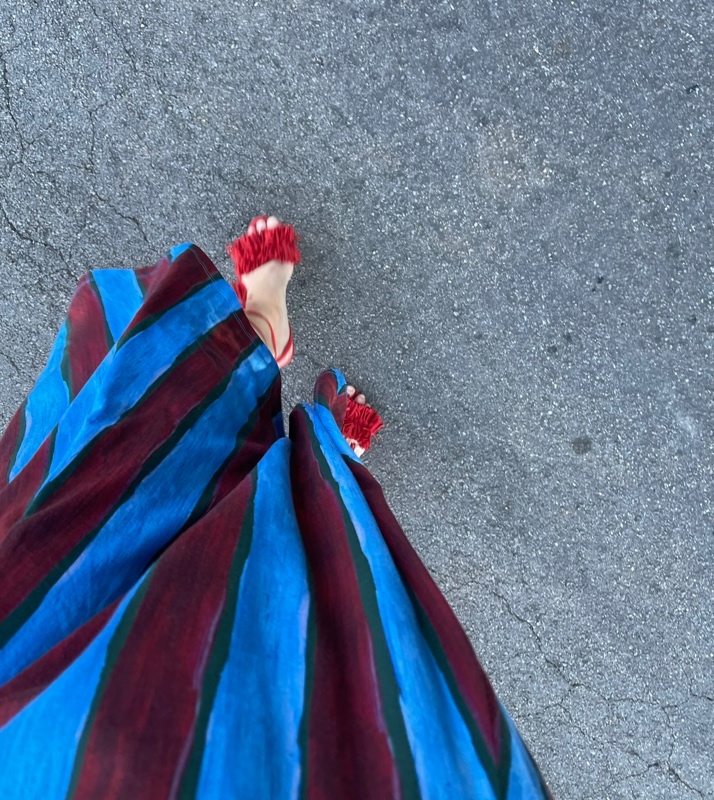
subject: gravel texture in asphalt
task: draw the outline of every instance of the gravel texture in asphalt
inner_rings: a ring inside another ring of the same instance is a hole
[[[92,0],[6,0],[0,9],[0,428],[5,426],[42,367],[76,281],[88,268],[152,264],[172,243],[195,240],[229,273],[223,247],[257,213],[272,212],[294,223],[303,237],[303,257],[288,294],[298,356],[283,376],[286,405],[310,396],[313,380],[325,366],[339,366],[382,412],[387,426],[368,458],[406,532],[462,621],[497,690],[560,800],[714,798],[714,362],[714,23],[708,2],[673,0],[476,0],[467,4],[434,0],[231,2]]]

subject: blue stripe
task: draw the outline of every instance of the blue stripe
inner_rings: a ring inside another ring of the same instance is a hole
[[[324,407],[303,405],[314,424],[317,436],[333,476],[338,484],[342,501],[349,514],[375,582],[377,603],[400,693],[400,703],[423,797],[431,799],[452,800],[477,797],[486,799],[495,797],[486,773],[473,746],[468,728],[456,705],[443,675],[422,633],[413,607],[378,526],[358,485],[341,456],[335,441],[340,433],[331,413]]]
[[[240,308],[235,294],[224,280],[218,280],[169,310],[146,329],[128,339],[118,350],[115,345],[71,404],[59,424],[51,467],[43,487],[69,465],[79,452],[103,431],[110,427],[129,411],[158,379],[169,370],[177,358],[199,338]]]
[[[336,389],[337,393],[341,392],[343,388],[348,384],[342,372],[334,368],[329,371],[332,372],[335,377],[336,381]]]
[[[108,270],[95,270],[91,273],[100,295],[108,327],[114,343],[120,338],[143,303],[143,295],[134,270],[114,269]]]
[[[171,262],[175,261],[181,254],[187,250],[192,246],[192,242],[183,242],[185,243],[178,244],[170,248],[168,252],[168,257]]]
[[[351,460],[363,463],[348,444],[337,424],[330,410],[318,403],[311,405],[303,404],[308,412],[312,411],[316,415],[320,422],[320,436],[325,438],[320,441],[329,442],[330,448],[340,454],[348,456]],[[337,382],[338,392],[346,385],[346,381],[342,373],[335,368],[330,370],[334,374]]]
[[[526,749],[522,740],[509,714],[501,703],[501,709],[509,727],[511,739],[511,765],[509,777],[507,800],[547,800],[541,788],[541,782],[533,761]]]
[[[69,391],[60,370],[67,339],[68,323],[65,321],[57,336],[46,366],[37,380],[27,400],[25,411],[25,428],[24,437],[18,451],[15,463],[10,473],[11,481],[31,459],[54,428],[69,405]]]
[[[66,797],[78,745],[101,675],[110,641],[130,601],[141,583],[138,583],[117,608],[106,625],[83,653],[55,680],[16,716],[0,729],[0,796],[5,800],[59,800]]]
[[[310,601],[304,551],[293,507],[289,472],[290,442],[284,439],[276,443],[260,462],[254,506],[254,523],[251,549],[242,575],[228,659],[221,676],[209,723],[197,795],[198,800],[221,800],[228,797],[264,798],[286,800],[298,797],[300,778],[299,726],[303,711],[307,620]]]
[[[268,390],[277,373],[277,365],[266,348],[260,347],[235,370],[227,387],[154,470],[142,481],[131,496],[115,512],[84,551],[50,590],[34,613],[0,652],[0,685],[11,678],[95,614],[126,591],[153,557],[181,528],[191,514],[207,485],[234,448],[237,434],[257,405],[257,399]]]

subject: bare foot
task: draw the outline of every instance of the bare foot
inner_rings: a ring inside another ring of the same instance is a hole
[[[241,278],[247,292],[244,310],[254,328],[275,358],[284,351],[290,338],[290,330],[286,302],[286,289],[293,272],[294,264],[272,259]],[[247,231],[248,236],[279,226],[281,220],[271,215],[267,220],[259,219],[255,225],[252,222]]]
[[[355,387],[351,385],[347,385],[346,390],[348,397],[353,398],[358,403],[367,405],[365,395],[361,393],[357,395]],[[358,444],[356,440],[345,437],[347,442],[359,458],[364,454],[365,449]]]

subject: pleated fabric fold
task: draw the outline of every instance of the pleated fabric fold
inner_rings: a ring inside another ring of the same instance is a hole
[[[548,798],[548,790],[507,712],[497,699],[459,623],[387,506],[380,487],[340,434],[347,404],[344,376],[334,369],[319,376],[312,402],[298,405],[289,416],[289,437],[283,434],[279,367],[248,321],[234,292],[200,248],[187,244],[175,247],[154,266],[135,270],[95,270],[81,280],[45,368],[0,440],[0,797],[24,799],[284,798],[313,800],[403,798]]]

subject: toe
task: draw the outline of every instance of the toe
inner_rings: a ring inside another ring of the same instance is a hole
[[[358,457],[360,457],[365,453],[365,449],[358,444],[357,440],[348,438],[346,440],[348,444]]]
[[[256,215],[250,222],[247,231],[248,234],[255,234],[257,231],[257,224],[262,221],[263,223],[263,227],[265,227],[266,217],[262,215]]]
[[[366,399],[365,395],[360,393],[355,398],[356,402],[360,404],[364,404],[366,403]]]
[[[266,228],[267,223],[265,218],[261,218],[256,221],[256,230],[258,233],[262,233]]]
[[[347,385],[346,388],[346,393],[349,397],[353,397],[356,391],[355,387],[351,385]]]
[[[276,228],[280,224],[280,220],[274,216],[268,216],[266,223],[267,228],[270,229]]]

